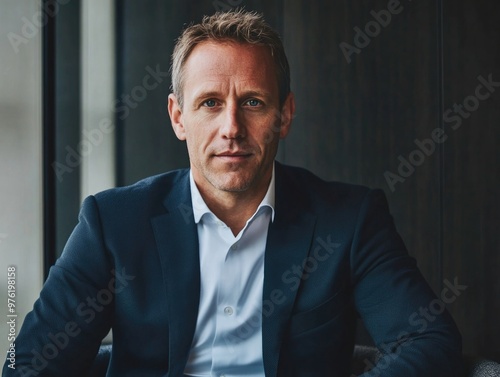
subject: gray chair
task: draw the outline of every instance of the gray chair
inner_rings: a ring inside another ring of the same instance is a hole
[[[465,375],[468,377],[500,377],[500,364],[493,361],[480,358],[470,357],[464,357],[464,363],[468,374]]]
[[[500,377],[500,364],[493,361],[478,357],[472,357],[464,356],[464,371],[463,376],[456,376],[459,377]],[[354,350],[351,368],[353,375],[359,375],[369,370],[370,367],[376,364],[381,355],[377,348],[368,346],[356,345]]]
[[[500,377],[500,364],[493,361],[475,357],[464,357],[464,375],[456,377]],[[352,375],[359,375],[366,371],[376,363],[381,354],[375,347],[356,345],[354,350],[352,364]],[[105,377],[107,368],[111,354],[112,345],[102,345],[89,372],[88,377]]]

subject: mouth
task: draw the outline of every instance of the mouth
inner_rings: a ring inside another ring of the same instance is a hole
[[[226,151],[218,153],[217,153],[213,156],[215,157],[222,160],[229,162],[238,162],[246,160],[252,156],[253,155],[251,152],[243,151]]]

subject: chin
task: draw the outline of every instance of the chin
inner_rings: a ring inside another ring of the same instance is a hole
[[[222,191],[231,192],[243,192],[249,189],[250,184],[242,183],[237,183],[231,182],[229,183],[225,183],[217,184],[213,185],[218,189]]]
[[[231,179],[228,177],[220,179],[216,179],[212,181],[212,185],[219,190],[223,191],[232,192],[243,192],[247,190],[251,185],[253,179],[247,179],[237,178]]]

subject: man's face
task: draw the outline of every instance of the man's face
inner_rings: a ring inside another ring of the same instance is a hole
[[[179,106],[177,99],[173,94],[169,95],[169,112],[176,135],[180,140],[186,140],[193,176],[201,192],[219,190],[233,192],[247,191],[260,192],[266,189],[271,176],[273,163],[277,151],[279,139],[285,137],[288,133],[294,109],[293,94],[289,95],[280,110],[278,86],[274,64],[268,47],[231,42],[219,43],[206,41],[196,46],[191,53],[184,66],[183,95],[183,108]]]

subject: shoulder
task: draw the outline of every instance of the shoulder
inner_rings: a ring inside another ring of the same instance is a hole
[[[150,214],[154,214],[154,212],[161,212],[166,209],[161,205],[172,197],[179,197],[189,192],[189,169],[180,169],[146,178],[131,185],[109,189],[96,194],[94,196],[97,206],[101,212],[134,212],[138,214],[142,212]]]

